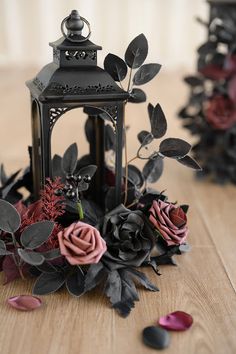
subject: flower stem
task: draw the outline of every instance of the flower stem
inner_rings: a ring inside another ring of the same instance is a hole
[[[79,219],[82,220],[84,217],[83,209],[80,200],[77,204],[78,211],[79,215]]]
[[[134,157],[128,161],[128,165],[129,164],[135,160],[138,159],[138,156],[136,156]]]

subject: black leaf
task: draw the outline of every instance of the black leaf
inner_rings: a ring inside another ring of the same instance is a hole
[[[45,260],[43,256],[39,253],[33,252],[29,252],[23,249],[19,248],[18,251],[18,253],[22,260],[28,264],[33,265],[42,265]]]
[[[142,131],[137,135],[139,136],[137,136],[139,141],[142,146],[146,146],[147,145],[153,141],[153,135],[149,132],[144,130]]]
[[[154,106],[150,103],[149,102],[147,109],[148,109],[148,113],[150,121],[151,121],[152,114],[154,109]]]
[[[163,159],[160,157],[156,157],[158,158],[148,160],[148,161],[144,166],[143,171],[143,175],[146,181],[150,183],[155,183],[161,176],[163,172]]]
[[[17,231],[20,226],[21,220],[19,213],[17,211],[14,206],[13,206],[8,202],[4,200],[0,200],[0,229],[6,232],[13,233]]]
[[[75,143],[71,145],[70,145],[66,151],[65,152],[62,159],[62,167],[63,171],[67,174],[73,174],[77,164],[78,153],[77,144]]]
[[[155,139],[156,138],[160,138],[164,136],[166,132],[167,128],[167,122],[163,111],[160,105],[161,104],[157,104],[153,110],[150,118],[151,127],[151,131]]]
[[[129,67],[134,69],[139,67],[142,65],[146,58],[148,53],[148,43],[146,38],[144,34],[140,34],[140,35],[133,39],[129,45],[125,53],[125,60],[126,62]]]
[[[157,75],[161,68],[161,66],[160,64],[150,63],[151,64],[147,64],[143,65],[138,69],[133,78],[133,81],[134,85],[141,85],[145,84],[150,81]]]
[[[34,249],[40,246],[45,242],[46,242],[49,237],[51,234],[54,227],[54,222],[50,221],[41,221],[35,223],[31,225],[26,228],[25,229],[21,235],[21,243],[25,248],[30,249]]]
[[[134,302],[139,300],[138,294],[134,283],[132,279],[126,269],[120,270],[115,270],[109,273],[107,279],[105,289],[106,294],[109,298],[111,302],[113,308],[114,308],[119,312],[121,316],[126,317],[128,316],[131,310],[135,306]]]
[[[201,55],[206,55],[210,53],[214,54],[216,50],[217,44],[217,42],[216,42],[211,41],[207,42],[202,45],[198,48],[198,53]]]
[[[53,175],[54,179],[56,177],[60,177],[64,178],[65,176],[62,170],[62,157],[56,154],[55,154],[52,160],[52,167]]]
[[[65,275],[61,272],[56,272],[52,273],[42,273],[37,279],[34,285],[33,292],[36,295],[46,295],[55,292],[61,288],[65,281]]]
[[[160,153],[167,157],[174,158],[183,157],[186,155],[187,155],[191,148],[191,145],[185,141],[181,139],[175,138],[167,138],[161,142],[159,150],[160,150]]]
[[[105,201],[105,205],[106,211],[110,211],[114,209],[116,207],[115,198],[115,187],[110,187],[107,192],[106,194]]]
[[[130,268],[126,270],[131,273],[134,278],[139,282],[147,289],[155,292],[160,290],[155,286],[155,285],[151,283],[144,273],[138,271],[132,268]]]
[[[195,170],[199,170],[201,171],[202,169],[196,161],[191,157],[187,155],[180,159],[177,159],[178,162],[182,164]]]
[[[138,88],[134,88],[131,92],[128,101],[132,103],[141,103],[146,101],[146,93],[142,90]]]
[[[199,77],[195,76],[188,76],[184,78],[184,81],[188,84],[193,87],[201,86],[203,84],[203,80]]]
[[[80,267],[77,267],[75,272],[74,272],[67,277],[66,282],[66,287],[69,293],[74,296],[79,297],[84,294],[84,281],[85,277]]]
[[[144,179],[142,174],[140,170],[134,165],[128,165],[128,179],[131,183],[139,188],[141,188],[144,182]],[[125,177],[125,169],[123,172],[123,173]]]
[[[91,179],[94,175],[97,169],[97,166],[95,165],[90,165],[86,166],[80,169],[77,174],[81,176],[82,178],[86,176],[87,175],[91,177]]]
[[[90,266],[87,273],[86,272],[85,280],[85,284],[84,288],[85,292],[89,291],[96,287],[98,284],[102,282],[107,273],[107,272],[102,263],[100,261],[99,263],[90,265]]]
[[[112,77],[115,81],[121,81],[125,79],[127,72],[127,66],[125,62],[119,57],[113,54],[109,54],[105,57],[104,64],[104,68]]]
[[[189,206],[190,205],[180,205],[181,209],[183,210],[185,214],[188,212]]]

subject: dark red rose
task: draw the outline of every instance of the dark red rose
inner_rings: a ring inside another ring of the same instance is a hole
[[[150,211],[150,215],[149,220],[159,232],[162,236],[169,246],[177,245],[181,244],[185,242],[188,234],[187,217],[181,207],[177,207],[173,204],[165,202],[158,200],[159,201],[154,200],[152,206],[149,211]]]
[[[229,98],[224,96],[218,95],[210,99],[207,104],[205,111],[205,115],[206,119],[211,126],[216,129],[221,130],[226,130],[228,129],[236,123],[236,112],[234,102]]]

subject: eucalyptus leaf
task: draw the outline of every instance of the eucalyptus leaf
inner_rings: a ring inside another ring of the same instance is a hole
[[[37,222],[31,225],[26,228],[25,229],[21,235],[21,244],[27,249],[34,249],[40,246],[45,242],[47,241],[53,230],[55,224],[51,221],[43,221]]]
[[[47,261],[48,260],[53,260],[58,258],[62,256],[59,248],[55,248],[45,252],[41,252],[41,253]]]
[[[18,251],[18,253],[22,260],[26,263],[31,265],[35,265],[35,266],[43,264],[43,263],[45,260],[45,258],[39,253],[28,251],[21,248],[19,248]]]
[[[4,242],[5,241],[0,240],[0,256],[11,255],[12,253],[13,252],[9,252],[6,248],[6,246]]]
[[[66,282],[66,287],[68,291],[70,294],[75,296],[78,297],[82,296],[84,293],[84,289],[85,283],[84,285],[85,280],[85,276],[80,267],[77,267],[75,271],[67,277]]]
[[[5,232],[12,233],[16,232],[19,228],[21,223],[21,219],[19,214],[13,205],[12,205],[8,202],[4,200],[0,199],[0,229]]]
[[[78,151],[77,144],[75,143],[71,145],[70,145],[65,152],[62,159],[62,167],[63,171],[67,174],[73,174],[73,173],[76,168],[78,155]]]
[[[36,266],[36,269],[40,271],[42,273],[53,273],[58,271],[56,267],[55,267],[50,263],[45,261],[43,264]],[[39,273],[38,275],[40,275]]]
[[[140,67],[135,74],[133,78],[133,84],[136,85],[141,85],[145,84],[150,81],[157,75],[161,68],[161,65],[159,64],[152,63],[148,64],[145,64]]]
[[[134,88],[131,92],[128,101],[132,103],[140,103],[145,102],[147,97],[146,98],[146,93],[142,90],[138,88]]]
[[[33,292],[33,294],[38,295],[45,295],[56,292],[58,290],[62,287],[65,282],[65,277],[64,273],[60,272],[55,272],[53,273],[42,273],[37,279],[34,285]]]
[[[144,34],[140,34],[140,35],[134,38],[129,45],[125,53],[125,61],[126,63],[129,67],[134,69],[139,67],[142,65],[146,58],[148,53],[148,43],[146,38]]]
[[[155,183],[161,176],[163,172],[163,160],[161,157],[157,157],[154,159],[150,159],[144,166],[143,171],[143,175],[146,181],[150,183]]]
[[[160,150],[160,153],[167,157],[174,158],[183,157],[186,155],[187,155],[191,148],[191,145],[185,141],[181,139],[177,138],[167,138],[161,142],[159,150]]]
[[[202,170],[199,164],[191,157],[187,155],[182,158],[177,160],[180,163],[195,170]]]
[[[109,53],[105,58],[104,63],[104,68],[112,77],[115,81],[120,81],[124,80],[127,74],[127,66],[125,62],[119,57],[113,54]]]
[[[160,105],[161,104],[157,104],[153,110],[150,118],[151,128],[151,133],[153,134],[154,138],[160,138],[164,136],[167,130],[167,122],[163,111]]]

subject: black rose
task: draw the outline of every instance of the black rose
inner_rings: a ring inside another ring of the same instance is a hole
[[[130,210],[121,205],[105,216],[102,235],[106,242],[107,246],[107,251],[103,257],[103,261],[110,267],[114,269],[120,268],[126,266],[140,267],[144,261],[148,261],[150,256],[151,251],[154,247],[155,237],[152,229],[141,210],[133,211]]]

